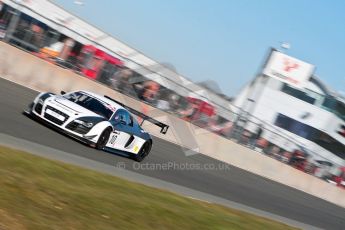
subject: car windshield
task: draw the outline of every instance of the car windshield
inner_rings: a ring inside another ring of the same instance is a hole
[[[114,112],[110,105],[91,96],[82,92],[72,92],[74,93],[65,94],[63,97],[87,109],[99,115],[105,117],[108,121]]]

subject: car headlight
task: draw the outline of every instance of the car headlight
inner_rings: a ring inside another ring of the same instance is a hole
[[[89,122],[78,119],[74,120],[74,122],[75,122],[88,128],[89,128],[93,127],[94,123],[93,122]]]
[[[102,117],[94,117],[88,116],[90,117],[80,117],[75,119],[74,122],[77,123],[77,124],[87,128],[90,129],[95,125],[99,123],[100,122],[105,121],[106,119]]]
[[[42,106],[45,100],[55,94],[51,93],[47,92],[49,93],[41,93],[39,96],[39,98],[37,102],[38,104],[42,104]]]

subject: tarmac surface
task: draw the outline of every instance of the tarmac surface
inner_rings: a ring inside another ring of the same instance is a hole
[[[95,150],[57,132],[23,115],[22,112],[37,94],[37,92],[0,78],[0,133],[14,137],[24,142],[33,143],[77,156],[81,159],[85,159],[115,168],[119,168],[136,174],[166,182],[226,200],[289,219],[306,225],[301,227],[308,229],[315,227],[323,229],[345,229],[345,209],[336,205],[276,182],[274,182],[246,171],[221,162],[201,154],[186,156],[181,147],[158,138],[153,139],[154,144],[150,155],[140,164],[126,157],[110,153]]]

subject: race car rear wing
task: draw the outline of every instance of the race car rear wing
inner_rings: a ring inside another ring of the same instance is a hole
[[[115,102],[123,107],[133,114],[142,118],[143,119],[140,125],[142,125],[145,120],[150,122],[161,128],[160,133],[165,134],[167,133],[169,126],[145,114],[130,107],[125,105],[122,103],[110,97],[105,95],[104,97]]]

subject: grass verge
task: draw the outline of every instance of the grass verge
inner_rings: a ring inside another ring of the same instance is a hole
[[[97,230],[108,229],[252,229],[294,229],[288,226],[268,219],[255,216],[247,213],[200,201],[194,200],[168,192],[146,186],[71,165],[44,159],[19,151],[0,146],[0,229],[30,229],[34,230],[45,229],[93,229]]]

